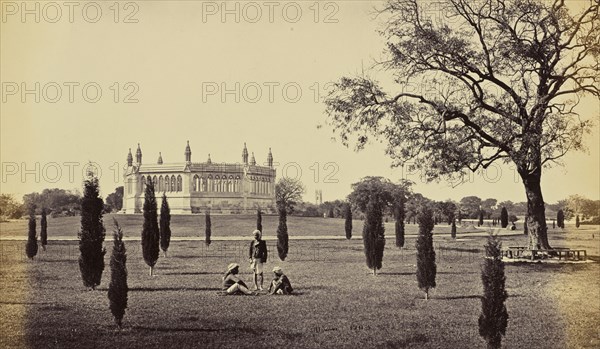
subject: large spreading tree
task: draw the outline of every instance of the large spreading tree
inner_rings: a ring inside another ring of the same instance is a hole
[[[526,0],[486,0],[474,2],[465,0],[440,0],[434,12],[429,0],[388,0],[380,12],[387,25],[381,33],[387,41],[386,55],[378,66],[383,68],[383,73],[393,78],[393,82],[381,82],[367,75],[342,79],[336,83],[326,101],[329,123],[340,133],[343,144],[355,144],[359,150],[374,136],[387,142],[387,152],[397,166],[406,165],[418,171],[428,180],[462,177],[466,172],[484,169],[497,162],[513,163],[524,184],[527,199],[529,248],[549,248],[544,203],[541,187],[542,169],[557,162],[569,151],[584,149],[583,135],[591,129],[592,121],[579,117],[577,105],[583,95],[600,98],[600,79],[598,71],[598,59],[600,55],[600,34],[598,0],[591,0],[579,2]],[[568,7],[574,2],[581,8],[574,10]]]

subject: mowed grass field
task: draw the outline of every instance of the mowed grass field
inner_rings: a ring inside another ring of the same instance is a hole
[[[336,236],[345,236],[344,219],[338,218],[324,218],[288,216],[287,221],[290,236],[317,236],[321,235]],[[256,226],[256,215],[211,215],[212,231],[212,237],[229,236],[252,236],[252,232]],[[205,229],[205,215],[173,215],[171,219],[171,229],[173,237],[203,237]],[[124,231],[124,237],[140,237],[144,218],[141,214],[135,215],[127,215],[109,214],[104,216],[104,222],[108,232],[113,224],[113,218],[117,219]],[[48,236],[50,240],[54,236],[67,236],[76,237],[80,226],[80,216],[75,217],[68,217],[48,218]],[[27,219],[0,223],[0,238],[5,237],[18,236],[27,237]],[[275,237],[278,223],[278,217],[274,215],[263,215],[262,225],[265,237]],[[361,236],[363,221],[353,219],[354,235]],[[450,233],[450,227],[444,223],[435,227],[434,233]],[[416,234],[418,227],[413,224],[406,224],[407,234]],[[459,227],[458,232],[468,232],[481,231],[471,226]],[[385,223],[386,231],[393,232],[394,222]],[[38,231],[39,229],[39,216],[38,218]]]
[[[247,260],[247,241],[216,241],[208,248],[200,241],[174,241],[168,258],[159,257],[155,277],[150,277],[137,241],[128,241],[129,306],[125,316],[123,330],[116,329],[108,307],[107,290],[110,275],[108,264],[112,242],[107,233],[106,267],[100,287],[90,292],[82,285],[77,259],[79,253],[76,241],[51,241],[46,252],[40,251],[33,261],[24,258],[24,241],[0,241],[0,348],[256,348],[267,347],[314,348],[484,348],[486,343],[479,337],[477,322],[480,313],[482,288],[480,273],[485,237],[465,235],[454,241],[444,232],[434,236],[437,259],[437,285],[428,301],[417,287],[414,244],[416,236],[408,236],[405,249],[399,250],[388,240],[380,275],[372,276],[365,265],[360,232],[363,224],[356,224],[353,240],[318,240],[290,241],[289,259],[282,263],[277,256],[274,242],[269,242],[270,258],[265,267],[267,283],[273,266],[280,265],[289,277],[296,291],[294,296],[223,296],[220,291],[222,273],[229,262],[242,264],[242,278],[250,285],[251,276]],[[556,246],[586,248],[592,261],[587,263],[506,263],[507,308],[510,317],[503,348],[598,348],[600,312],[600,239],[598,227],[582,227],[579,231],[570,226],[564,231],[550,231],[551,243]],[[526,235],[503,237],[504,246],[525,245]],[[329,220],[315,219],[314,227]],[[389,227],[385,233],[394,235]]]

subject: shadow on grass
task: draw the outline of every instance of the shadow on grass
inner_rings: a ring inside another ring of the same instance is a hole
[[[461,296],[451,296],[435,297],[431,297],[431,299],[446,300],[452,300],[471,299],[481,299],[481,296],[479,295],[463,295]]]
[[[402,348],[413,347],[413,344],[422,343],[427,343],[429,340],[426,334],[422,334],[418,333],[405,339],[393,341],[388,340],[386,343],[378,346],[375,348],[382,349],[391,349]]]
[[[462,295],[458,296],[442,296],[438,297],[436,296],[432,296],[431,299],[444,300],[452,300],[473,299],[480,299],[483,297],[480,295]],[[509,294],[508,297],[511,298],[518,298],[525,297],[522,295],[518,295],[520,294],[513,295]]]
[[[158,326],[154,327],[146,326],[133,326],[132,329],[134,330],[154,332],[170,332],[168,333],[177,332],[233,332],[240,333],[259,334],[255,329],[245,327],[219,328],[200,328],[178,327],[168,327]]]
[[[401,276],[407,276],[414,275],[417,273],[413,272],[380,272],[376,275],[384,275]]]
[[[163,275],[223,275],[223,273],[221,272],[165,272],[167,273],[163,273]]]
[[[139,287],[133,287],[128,289],[130,290],[128,291],[135,292],[151,292],[174,291],[220,291],[221,289],[220,288],[208,287],[171,287],[161,288]]]

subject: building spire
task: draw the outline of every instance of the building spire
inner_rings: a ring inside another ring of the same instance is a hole
[[[157,163],[159,164],[163,164],[163,161],[162,156],[160,151],[159,154],[159,155]]]
[[[185,161],[189,163],[191,162],[191,149],[189,144],[189,140],[188,139],[187,144],[185,150]]]
[[[242,154],[242,159],[244,164],[248,164],[248,152],[245,141],[244,144],[244,146]]]
[[[252,152],[252,156],[250,161],[250,165],[254,165],[252,166],[256,165],[256,161],[255,159],[254,152]]]
[[[136,153],[136,160],[137,164],[141,164],[142,162],[142,153],[141,148],[139,143],[138,142],[138,147]]]
[[[273,167],[273,158],[271,150],[271,148],[269,148],[269,152],[267,158],[267,162],[269,167]]]
[[[132,166],[133,160],[132,154],[131,152],[131,148],[129,148],[129,151],[127,157],[127,166],[130,167]]]
[[[207,164],[211,164],[212,163],[210,153],[208,155]]]

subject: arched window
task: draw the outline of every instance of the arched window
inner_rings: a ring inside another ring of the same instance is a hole
[[[199,191],[198,180],[198,176],[196,175],[194,175],[192,181],[192,191],[194,192]]]
[[[202,177],[201,178],[201,191],[206,192],[207,190],[207,182],[206,178]]]
[[[162,174],[160,177],[159,175],[158,182],[158,188],[157,188],[159,192],[162,192],[163,190],[163,179]]]
[[[170,190],[171,192],[175,192],[176,190],[176,180],[174,175],[172,175],[170,181]]]
[[[177,191],[180,192],[182,191],[182,177],[179,175],[178,174],[177,181]]]
[[[208,179],[208,191],[209,191],[213,192],[214,190],[214,182],[211,174],[210,176],[209,174]]]
[[[153,179],[152,179],[155,189],[156,190],[158,182],[157,177],[158,176],[153,176]]]

